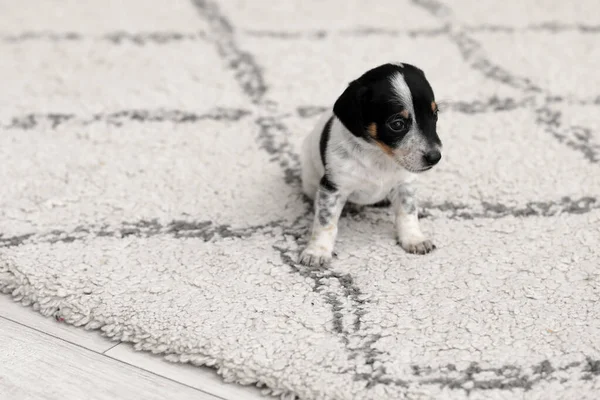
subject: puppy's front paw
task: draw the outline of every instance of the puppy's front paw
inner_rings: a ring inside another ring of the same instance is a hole
[[[436,247],[431,240],[425,239],[421,239],[419,240],[410,240],[400,241],[401,247],[407,252],[413,254],[422,254],[420,255],[426,254],[436,249]]]
[[[299,257],[299,261],[302,265],[309,266],[327,266],[331,261],[332,253],[323,247],[317,246],[309,246],[301,252]]]

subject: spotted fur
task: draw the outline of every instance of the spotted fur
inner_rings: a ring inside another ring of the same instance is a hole
[[[419,225],[414,183],[418,174],[428,170],[438,163],[441,157],[442,144],[437,132],[437,106],[434,93],[422,70],[407,63],[389,63],[369,70],[356,80],[352,81],[336,101],[332,109],[322,117],[318,124],[303,142],[301,157],[303,192],[315,202],[315,212],[311,237],[307,246],[300,254],[300,262],[307,265],[327,264],[331,259],[337,234],[337,224],[345,203],[350,202],[362,205],[373,204],[389,200],[394,210],[395,222],[399,244],[408,252],[426,254],[435,248],[432,242],[424,236]]]

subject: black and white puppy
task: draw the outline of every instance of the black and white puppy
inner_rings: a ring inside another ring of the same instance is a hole
[[[311,237],[306,248],[300,253],[300,263],[307,265],[320,265],[328,263],[331,259],[338,230],[338,220],[346,202],[367,205],[389,200],[393,208],[399,244],[409,253],[426,254],[436,247],[422,232],[419,225],[417,207],[413,184],[417,174],[428,170],[440,161],[442,144],[437,133],[438,110],[433,91],[422,70],[410,64],[390,63],[373,68],[351,82],[335,103],[332,112],[326,113],[304,142],[301,155],[303,192],[315,203],[315,215]]]

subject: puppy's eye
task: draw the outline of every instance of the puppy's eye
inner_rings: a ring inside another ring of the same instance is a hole
[[[400,131],[404,130],[406,125],[404,121],[400,119],[398,119],[391,121],[389,124],[390,129],[391,129],[394,131]]]

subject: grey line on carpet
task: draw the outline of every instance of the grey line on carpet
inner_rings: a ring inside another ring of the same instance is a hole
[[[259,117],[256,122],[260,129],[258,140],[260,148],[266,151],[271,157],[271,161],[276,161],[280,166],[284,173],[284,179],[287,184],[300,184],[300,162],[299,157],[287,139],[290,134],[286,126],[277,117]]]
[[[443,377],[427,378],[420,381],[421,384],[433,384],[452,389],[465,389],[468,393],[475,389],[484,390],[492,390],[496,389],[507,390],[518,388],[528,391],[536,384],[543,381],[549,382],[561,379],[554,375],[558,372],[579,368],[581,375],[580,380],[587,380],[592,376],[596,376],[600,375],[600,361],[587,356],[586,363],[574,362],[561,367],[554,367],[548,359],[532,366],[526,370],[509,364],[496,368],[482,368],[476,363],[471,363],[469,367],[465,370],[460,372],[458,377]],[[490,379],[478,379],[474,376],[481,373],[492,373],[498,377]],[[412,368],[418,375],[422,374],[425,369],[416,366]],[[445,368],[452,369],[452,364]]]
[[[214,42],[221,57],[227,64],[228,68],[233,71],[238,82],[247,96],[256,104],[260,103],[267,91],[267,87],[260,67],[252,54],[240,48],[234,38],[234,29],[225,15],[220,12],[218,5],[212,2],[204,0],[192,0],[192,3],[196,8],[201,16],[206,19],[210,27],[209,38]]]
[[[565,197],[558,201],[532,201],[528,202],[523,206],[509,206],[499,203],[492,203],[485,201],[481,202],[482,211],[469,211],[472,207],[464,204],[460,204],[449,202],[438,204],[423,203],[423,218],[429,215],[428,210],[438,210],[444,212],[444,218],[455,219],[496,219],[509,216],[520,217],[550,217],[562,214],[584,214],[600,208],[600,202],[596,197],[587,196],[577,199],[573,199],[569,197]]]
[[[467,26],[464,28],[467,32],[478,33],[521,33],[530,31],[533,32],[546,32],[554,34],[559,33],[572,31],[585,34],[591,34],[600,33],[600,25],[576,24],[566,24],[559,21],[548,21],[540,23],[527,25],[523,27],[506,26],[493,24],[491,25],[479,25]]]
[[[166,44],[174,42],[204,40],[206,39],[206,33],[201,31],[193,33],[170,32],[164,31],[166,32],[137,32],[133,33],[122,31],[105,34],[101,39],[106,40],[118,45],[120,44],[129,43],[142,46],[146,44]]]
[[[330,306],[333,318],[331,322],[333,330],[340,338],[345,345],[348,345],[348,336],[351,332],[349,327],[345,327],[343,322],[344,314],[344,303],[340,300],[339,296],[351,302],[348,312],[353,315],[352,329],[356,330],[360,329],[362,323],[361,317],[364,313],[361,308],[368,300],[361,299],[362,293],[360,289],[354,282],[353,278],[350,274],[337,272],[326,266],[316,266],[308,267],[300,265],[295,261],[295,254],[290,254],[290,250],[286,247],[276,244],[272,246],[279,254],[283,262],[291,268],[294,272],[299,274],[303,277],[311,279],[313,283],[313,291],[321,294],[325,302]],[[335,280],[340,286],[341,293],[336,293],[332,290],[326,291],[326,289],[331,289],[331,280]],[[302,243],[303,234],[294,233],[295,239],[298,243]],[[291,230],[286,234],[293,234]]]
[[[242,31],[249,36],[259,38],[282,39],[324,39],[333,36],[370,36],[374,35],[389,36],[406,36],[414,38],[419,37],[433,37],[445,35],[448,31],[447,27],[424,29],[402,30],[389,29],[374,27],[365,27],[351,29],[347,29],[331,31],[324,29],[320,29],[308,31],[304,30],[300,31],[284,30],[267,30],[249,29]]]
[[[421,201],[419,219],[438,218],[457,220],[490,219],[498,219],[511,216],[520,218],[537,217],[551,217],[562,214],[578,215],[588,213],[600,209],[600,201],[597,197],[585,196],[574,200],[568,196],[556,201],[530,201],[520,206],[510,206],[499,203],[494,203],[483,200],[476,206],[448,201],[441,203],[433,203],[429,201]],[[341,216],[352,215],[356,217],[369,218],[369,214],[364,211],[379,208],[385,208],[390,206],[389,201],[383,201],[375,205],[362,207],[357,210],[344,209]]]
[[[7,43],[20,43],[28,41],[37,41],[63,42],[89,40],[106,41],[117,45],[128,43],[142,46],[148,44],[166,44],[174,42],[203,40],[207,37],[205,31],[191,32],[167,31],[145,31],[139,32],[117,31],[98,36],[91,36],[79,32],[25,31],[17,34],[8,34],[0,35],[0,41]],[[374,35],[389,36],[428,37],[442,36],[449,33],[449,27],[403,30],[364,26],[352,29],[332,30],[325,29],[309,30],[281,30],[247,29],[241,31],[250,37],[280,39],[324,39],[335,35],[348,36],[370,36]],[[552,34],[567,32],[577,32],[583,34],[595,34],[600,33],[600,25],[594,24],[568,24],[558,21],[548,21],[540,23],[518,26],[491,24],[464,26],[465,33],[501,33],[546,32]]]
[[[460,32],[451,33],[449,37],[457,46],[463,58],[473,69],[478,71],[488,78],[502,83],[510,87],[521,90],[527,93],[541,93],[542,89],[538,86],[532,83],[530,79],[526,77],[521,77],[511,73],[507,70],[486,57],[480,52],[484,49],[479,42],[468,36],[465,32],[459,31]]]
[[[88,117],[78,116],[74,114],[56,113],[37,114],[35,113],[13,117],[11,121],[3,126],[5,129],[20,129],[27,130],[32,129],[44,124],[48,124],[53,129],[68,122],[80,125],[88,125],[94,123],[106,123],[111,125],[120,126],[127,122],[153,122],[192,123],[204,120],[227,121],[238,121],[250,114],[250,111],[241,109],[217,108],[203,113],[199,113],[191,111],[167,109],[154,109],[156,110],[142,109],[123,110],[107,113],[102,113],[94,114]]]
[[[156,44],[160,45],[175,42],[205,40],[207,34],[201,31],[193,32],[157,31],[143,32],[134,32],[118,31],[112,32],[99,36],[91,36],[76,32],[27,31],[18,34],[6,35],[0,35],[0,41],[9,44],[18,44],[30,41],[71,42],[87,40],[103,41],[118,45],[127,43],[142,46],[149,44]]]
[[[130,236],[141,237],[149,237],[159,235],[171,235],[177,238],[198,238],[205,241],[217,240],[221,238],[246,238],[258,233],[272,233],[279,230],[285,233],[296,232],[306,233],[309,226],[310,213],[302,215],[296,222],[288,226],[282,221],[273,221],[269,223],[243,227],[233,228],[228,224],[218,224],[211,221],[177,220],[166,223],[159,223],[156,219],[125,222],[116,227],[102,226],[81,226],[71,231],[57,230],[46,232],[30,233],[13,236],[0,235],[0,247],[10,247],[30,243],[46,242],[50,243],[63,242],[70,242],[96,237],[109,237],[122,238]],[[521,206],[512,207],[497,203],[481,202],[480,211],[473,211],[472,206],[450,202],[438,203],[423,202],[419,218],[437,218],[430,211],[440,211],[444,219],[462,220],[483,219],[497,219],[510,216],[526,218],[531,217],[549,217],[561,214],[584,214],[600,209],[600,200],[593,197],[584,197],[577,199],[565,197],[557,201],[533,201]],[[366,212],[371,207],[366,207],[361,211],[352,214],[356,217],[368,219],[373,216]],[[296,239],[303,240],[301,235]],[[344,212],[343,217],[349,214]],[[307,209],[312,205],[307,204]]]
[[[366,307],[370,302],[369,298],[364,298],[363,293],[358,285],[356,285],[351,274],[338,272],[329,265],[307,267],[296,263],[296,252],[291,250],[287,242],[287,238],[291,238],[293,242],[300,246],[304,245],[306,241],[307,222],[301,216],[289,227],[284,230],[284,238],[273,245],[273,249],[279,253],[281,261],[289,267],[293,272],[310,279],[313,283],[313,291],[322,295],[323,300],[330,306],[332,317],[332,329],[348,352],[348,359],[356,357],[360,353],[368,352],[375,354],[370,344],[356,348],[351,347],[350,337],[360,335],[360,331],[363,326],[362,317],[367,314]],[[352,325],[345,326],[344,321],[344,312],[352,315]],[[335,291],[332,287],[330,280],[335,281],[340,287],[341,291]],[[344,303],[339,297],[350,302],[348,309],[344,307]],[[367,363],[369,363],[369,355],[365,354]],[[379,337],[369,342],[374,343]]]
[[[556,110],[550,105],[546,105],[536,109],[536,122],[544,127],[545,130],[561,143],[576,151],[580,152],[586,160],[592,163],[596,163],[600,162],[600,142],[595,142],[591,129],[586,127],[573,125],[564,127],[562,123],[563,118],[563,114],[561,110]]]
[[[451,15],[451,9],[446,5],[442,2],[437,0],[413,0],[413,3],[424,9],[436,17],[440,17],[442,18]]]
[[[80,226],[71,231],[55,230],[43,233],[30,233],[13,236],[5,236],[0,233],[0,247],[12,247],[32,243],[69,243],[90,238],[105,237],[119,238],[134,237],[150,237],[160,235],[170,235],[176,238],[198,238],[206,242],[226,238],[246,238],[258,233],[269,233],[282,228],[283,221],[274,221],[269,223],[239,228],[233,228],[228,224],[216,224],[211,221],[193,221],[175,220],[163,225],[156,220],[141,220],[133,222],[124,222],[119,227],[99,226]]]

